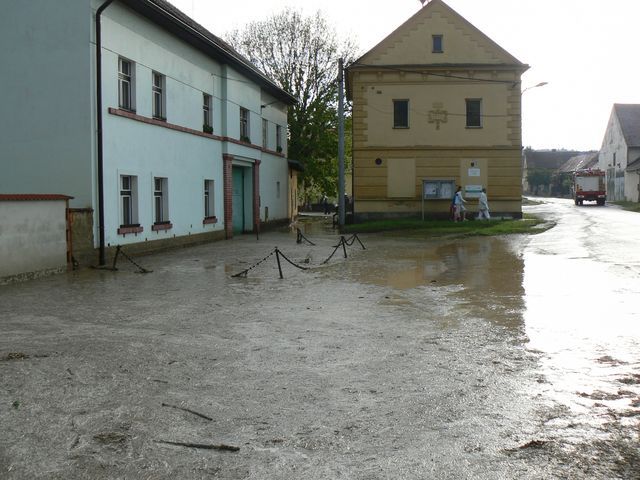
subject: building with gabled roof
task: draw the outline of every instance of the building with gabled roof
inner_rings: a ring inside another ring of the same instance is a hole
[[[599,168],[606,172],[607,186],[607,199],[614,201],[631,201],[636,202],[640,201],[640,104],[614,104],[611,113],[604,136],[599,155]]]
[[[498,45],[441,0],[432,0],[377,45],[347,68],[347,92],[353,104],[353,207],[356,218],[415,216],[424,211],[427,216],[448,216],[450,202],[457,185],[463,186],[464,196],[470,199],[477,198],[482,188],[486,188],[494,213],[521,217],[521,74],[529,68]]]
[[[69,205],[74,214],[87,217],[71,226],[88,225],[89,245],[102,251],[120,245],[139,251],[210,240],[258,230],[264,221],[288,221],[292,172],[287,160],[287,108],[297,101],[226,43],[165,0],[31,0],[8,3],[0,20],[0,44],[12,47],[0,49],[3,107],[0,120],[1,167],[0,194],[61,193],[73,197]]]

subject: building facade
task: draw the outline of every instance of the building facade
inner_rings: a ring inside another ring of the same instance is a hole
[[[640,201],[640,105],[634,104],[614,104],[607,126],[598,159],[599,168],[606,172],[607,186],[607,199],[611,201],[631,201],[636,202]]]
[[[70,208],[93,213],[92,247],[127,245],[142,251],[169,245],[223,238],[258,229],[261,222],[286,221],[291,211],[288,203],[291,175],[286,156],[287,107],[296,101],[232,48],[164,0],[83,0],[11,2],[8,16],[3,17],[0,40],[13,49],[3,49],[3,79],[5,107],[1,116],[3,149],[0,193],[52,193],[72,196]]]
[[[529,67],[512,56],[440,0],[432,0],[379,44],[347,68],[348,95],[353,103],[354,212],[357,218],[412,216],[424,209],[428,216],[448,216],[450,203],[457,185],[461,185],[466,199],[478,198],[481,189],[486,187],[493,212],[515,217],[521,217],[521,75]]]

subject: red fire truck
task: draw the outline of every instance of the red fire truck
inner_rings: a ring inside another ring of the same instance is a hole
[[[574,175],[574,200],[576,205],[583,205],[583,201],[595,201],[599,205],[604,205],[606,200],[605,172],[598,169],[577,170]]]

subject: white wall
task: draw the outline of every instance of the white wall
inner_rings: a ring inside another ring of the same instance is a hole
[[[224,225],[223,196],[222,141],[108,114],[109,107],[118,108],[118,56],[126,58],[135,63],[135,114],[148,119],[152,117],[151,74],[155,71],[165,76],[166,122],[173,125],[202,132],[202,100],[203,92],[214,96],[213,111],[214,134],[221,135],[221,66],[209,58],[173,37],[147,20],[121,6],[115,5],[105,13],[103,24],[103,68],[105,188],[105,240],[108,245],[126,244],[222,230]],[[118,228],[123,222],[120,205],[120,174],[137,176],[138,221],[145,231],[138,234],[118,235]],[[153,177],[168,178],[168,219],[172,224],[172,229],[164,231],[151,231],[154,222]],[[214,204],[219,223],[203,225],[204,211],[204,179],[214,180]]]
[[[64,194],[72,196],[71,207],[92,207],[92,125],[91,96],[94,88],[90,77],[91,40],[90,35],[92,20],[90,5],[86,0],[3,0],[0,19],[0,88],[2,103],[0,113],[0,193],[41,193]]]
[[[66,269],[66,201],[0,201],[0,260],[0,283],[8,277],[18,275]]]

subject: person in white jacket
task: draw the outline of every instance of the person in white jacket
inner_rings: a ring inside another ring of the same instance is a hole
[[[483,188],[481,193],[479,197],[478,210],[478,215],[477,219],[482,219],[484,218],[488,220],[490,219],[489,206],[485,188]]]
[[[454,222],[462,221],[466,221],[466,214],[465,216],[466,209],[463,204],[467,202],[462,196],[462,187],[458,186],[453,199],[454,215]]]

